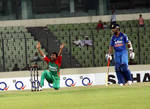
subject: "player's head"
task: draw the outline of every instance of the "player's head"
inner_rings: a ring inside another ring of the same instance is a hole
[[[139,17],[142,17],[142,14],[140,14]]]
[[[58,55],[58,53],[56,52],[52,52],[50,56],[51,60],[53,61],[57,59]]]
[[[117,24],[113,24],[111,28],[113,33],[116,35],[120,32],[120,26]]]
[[[38,52],[35,52],[35,56],[38,56]]]
[[[116,13],[115,12],[114,8],[113,10],[112,8],[112,14]]]

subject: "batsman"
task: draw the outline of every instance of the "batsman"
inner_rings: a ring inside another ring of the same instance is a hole
[[[44,80],[46,79],[48,83],[52,83],[53,84],[53,88],[56,90],[58,90],[60,87],[60,68],[62,61],[62,53],[64,46],[64,44],[61,44],[60,47],[59,53],[53,52],[51,54],[49,59],[41,50],[41,46],[40,42],[38,42],[37,47],[38,51],[42,57],[43,57],[45,62],[48,64],[49,70],[44,70],[44,72],[42,72],[40,83],[40,85],[39,89],[42,90],[42,88],[44,85]]]
[[[115,54],[114,52],[115,69],[118,80],[118,84],[122,86],[123,85],[125,85],[126,81],[130,86],[132,83],[132,79],[130,70],[128,68],[128,52],[126,48],[126,44],[128,45],[130,56],[133,54],[133,49],[130,39],[129,41],[127,35],[121,32],[120,31],[120,26],[118,24],[114,24],[113,26],[112,24],[112,29],[113,35],[110,43],[109,52],[108,58],[112,59],[111,55],[114,47]]]

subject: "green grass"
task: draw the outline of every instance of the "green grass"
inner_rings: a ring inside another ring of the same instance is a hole
[[[0,109],[149,109],[150,97],[150,83],[137,83],[130,86],[125,86],[121,87],[116,85],[111,85],[107,87],[103,86],[99,86],[81,87],[67,88],[63,88],[60,90],[56,91],[52,89],[47,89],[43,91],[39,92],[23,91],[14,91],[0,92]]]

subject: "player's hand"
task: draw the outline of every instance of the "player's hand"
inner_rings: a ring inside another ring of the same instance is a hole
[[[65,45],[63,42],[60,46],[60,49],[63,49]]]
[[[133,48],[131,47],[130,46],[129,51],[133,52]]]
[[[106,54],[105,56],[108,62],[109,59],[111,62],[112,58],[111,54]]]
[[[136,54],[132,51],[129,51],[129,57],[130,59],[134,59],[135,55]]]
[[[41,48],[41,46],[40,42],[38,42],[36,47],[37,49]]]

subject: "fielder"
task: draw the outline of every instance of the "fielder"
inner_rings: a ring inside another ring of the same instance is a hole
[[[40,42],[38,42],[37,47],[38,51],[41,55],[42,56],[44,57],[44,61],[47,62],[48,66],[49,66],[49,70],[44,70],[44,72],[42,72],[40,84],[40,88],[38,89],[42,90],[42,88],[44,85],[44,80],[45,78],[48,82],[53,84],[53,88],[57,90],[60,88],[60,68],[62,60],[62,56],[60,55],[62,55],[62,51],[64,47],[64,44],[61,44],[60,46],[60,50],[58,54],[55,52],[52,53],[50,57],[51,58],[46,57],[46,56],[41,50],[41,46]]]
[[[118,24],[114,24],[113,26],[112,24],[112,29],[113,35],[111,40],[109,49],[108,58],[112,59],[111,55],[114,47],[115,54],[114,52],[115,69],[118,80],[118,84],[122,86],[126,83],[126,80],[129,85],[133,84],[132,83],[132,79],[130,70],[128,68],[128,52],[126,48],[126,44],[127,44],[130,52],[129,52],[131,56],[133,53],[133,48],[131,42],[130,40],[129,42],[127,35],[123,33],[120,32],[120,28]]]

